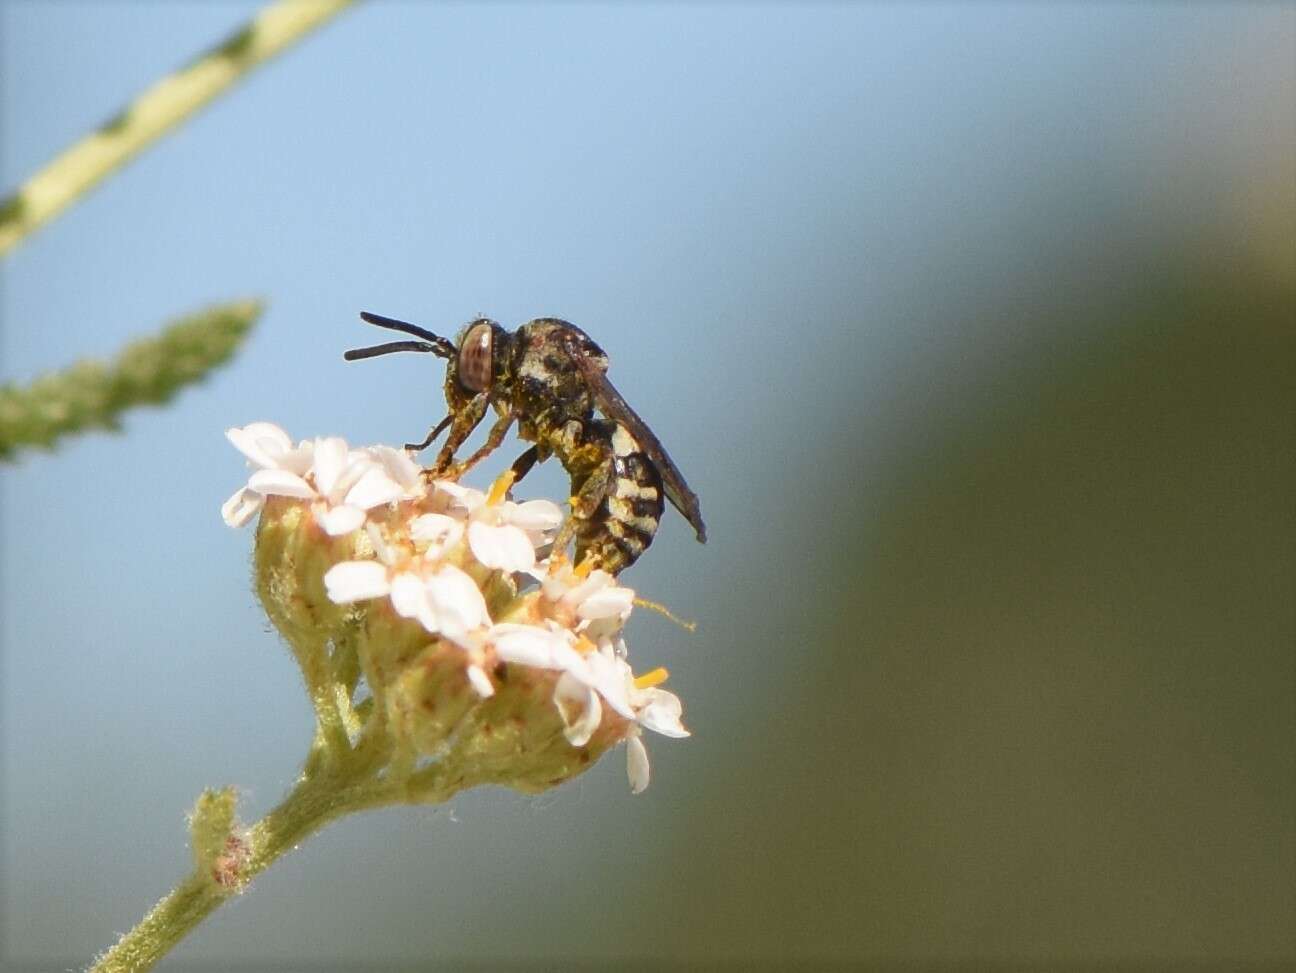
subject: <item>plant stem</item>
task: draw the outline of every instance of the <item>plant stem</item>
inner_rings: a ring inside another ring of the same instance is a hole
[[[228,892],[216,884],[205,871],[193,874],[154,907],[143,920],[98,960],[91,969],[91,973],[133,973],[150,969],[195,926],[229,896]]]
[[[231,859],[228,869],[218,876],[211,863],[200,863],[185,881],[156,905],[143,920],[95,963],[89,973],[140,973],[150,969],[196,926],[226,900],[238,894],[254,878],[290,850],[334,820],[348,813],[398,803],[439,803],[451,797],[454,789],[421,780],[416,791],[404,783],[376,776],[374,767],[366,761],[350,760],[335,769],[312,778],[302,778],[285,799],[241,836],[240,855]]]
[[[294,645],[293,650],[303,674],[326,748],[325,753],[330,761],[338,760],[350,751],[350,743],[340,708],[336,688],[338,684],[327,647],[322,643],[316,643],[303,652]]]
[[[0,202],[0,257],[13,248],[21,239],[57,215],[74,200],[226,90],[254,68],[346,8],[353,0],[281,0],[266,7],[231,37],[184,68],[156,82],[107,123],[60,154],[10,196]]]

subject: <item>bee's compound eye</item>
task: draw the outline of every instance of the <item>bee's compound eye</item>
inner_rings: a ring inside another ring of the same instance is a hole
[[[458,374],[460,382],[471,392],[480,392],[485,390],[490,386],[492,377],[492,344],[493,334],[491,326],[485,322],[472,326],[465,337],[459,350]]]

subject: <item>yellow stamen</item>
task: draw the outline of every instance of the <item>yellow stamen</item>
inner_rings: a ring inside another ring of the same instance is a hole
[[[634,678],[634,683],[637,689],[646,689],[655,687],[665,682],[669,676],[668,670],[663,667],[658,667],[650,671]]]
[[[696,621],[688,621],[680,619],[662,604],[642,598],[637,597],[633,599],[635,605],[657,612],[691,633],[696,631],[697,625]]]
[[[576,638],[575,646],[576,650],[584,654],[597,651],[597,645],[585,635],[581,635]]]
[[[593,569],[593,559],[587,558],[573,569],[573,575],[578,578],[583,579],[587,578]]]
[[[486,505],[495,506],[502,502],[515,479],[515,473],[511,470],[507,470],[494,481],[487,497]]]

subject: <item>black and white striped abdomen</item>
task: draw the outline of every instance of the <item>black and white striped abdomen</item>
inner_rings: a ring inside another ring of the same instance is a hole
[[[595,515],[585,523],[577,538],[576,562],[580,563],[586,556],[593,557],[596,566],[615,574],[631,564],[640,557],[651,543],[665,509],[661,477],[655,465],[625,427],[616,422],[609,436],[613,463],[613,477],[606,496]]]

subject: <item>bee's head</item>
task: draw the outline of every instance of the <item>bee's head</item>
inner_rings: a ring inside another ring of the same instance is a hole
[[[458,388],[470,396],[488,390],[505,378],[509,333],[496,322],[486,318],[478,318],[467,324],[457,337],[455,354],[452,358],[447,377],[447,394],[452,393],[451,384],[457,384]]]
[[[346,351],[343,358],[352,361],[402,351],[429,352],[447,360],[446,394],[453,401],[464,400],[489,389],[503,378],[506,367],[509,333],[494,321],[484,318],[475,319],[463,329],[454,342],[416,325],[368,312],[361,312],[361,318],[368,323],[412,335],[421,340],[398,341]]]

